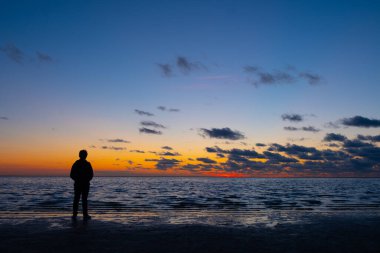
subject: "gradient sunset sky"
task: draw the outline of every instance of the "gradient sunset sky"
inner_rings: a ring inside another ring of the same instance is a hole
[[[380,176],[380,1],[100,1],[0,1],[0,175],[67,175],[80,150],[87,149],[96,175],[162,175],[272,177],[328,176]]]

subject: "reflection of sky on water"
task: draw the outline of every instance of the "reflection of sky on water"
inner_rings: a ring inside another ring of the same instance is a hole
[[[235,179],[201,178],[114,178],[97,178],[93,181],[90,196],[90,210],[96,219],[133,224],[159,223],[172,224],[202,224],[225,225],[277,224],[283,222],[295,222],[308,215],[348,211],[351,212],[380,213],[380,179]],[[69,178],[57,177],[1,177],[0,182],[0,215],[5,219],[17,216],[20,220],[36,217],[57,218],[70,214],[72,199],[72,183]]]

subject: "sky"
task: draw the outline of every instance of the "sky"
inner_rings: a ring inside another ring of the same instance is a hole
[[[67,175],[80,150],[85,148],[96,175],[123,176],[205,176],[240,177],[380,177],[380,2],[376,1],[161,1],[36,1],[0,0],[0,175]]]

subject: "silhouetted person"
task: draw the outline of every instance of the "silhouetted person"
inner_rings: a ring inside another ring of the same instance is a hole
[[[73,212],[73,216],[74,220],[77,216],[78,212],[79,201],[82,194],[82,198],[83,218],[86,219],[90,219],[91,217],[88,213],[87,199],[89,194],[90,182],[93,177],[93,170],[91,164],[86,160],[87,154],[87,150],[80,150],[79,155],[80,159],[75,162],[72,167],[71,171],[70,176],[74,181],[74,191]]]

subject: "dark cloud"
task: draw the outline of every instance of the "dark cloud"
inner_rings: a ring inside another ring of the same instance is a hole
[[[160,160],[155,158],[153,159],[145,159],[146,162],[156,162]]]
[[[353,140],[346,140],[344,143],[343,147],[345,151],[349,153],[352,157],[351,156],[351,161],[355,166],[356,168],[361,169],[370,169],[376,166],[379,170],[380,169],[379,165],[380,161],[380,148],[371,143],[367,143],[357,139]]]
[[[139,131],[140,133],[153,134],[157,135],[161,135],[162,133],[161,131],[153,130],[155,129],[150,129],[143,127],[144,128],[140,128]]]
[[[268,163],[272,163],[274,164],[281,163],[293,163],[298,162],[298,160],[293,158],[283,156],[280,154],[267,151],[264,151],[263,153],[268,160],[267,164]]]
[[[180,110],[181,109],[172,108],[168,108],[164,106],[159,106],[156,108],[162,111],[175,112],[179,112]]]
[[[256,78],[252,80],[251,81],[252,84],[257,87],[260,85],[270,85],[288,83],[292,83],[296,82],[294,76],[284,72],[255,72],[256,76]]]
[[[320,75],[311,73],[309,72],[303,72],[298,75],[305,80],[311,85],[316,85],[320,83],[321,83],[322,79],[322,77]]]
[[[218,147],[207,147],[205,148],[207,152],[212,153],[216,153],[224,151]]]
[[[379,136],[360,136],[356,139],[349,140],[343,135],[330,133],[325,136],[326,141],[329,141],[326,145],[334,147],[336,149],[320,149],[300,145],[290,144],[283,145],[275,143],[271,144],[263,153],[258,153],[254,150],[235,149],[223,149],[217,146],[205,148],[208,153],[215,153],[217,157],[224,157],[228,158],[222,162],[216,162],[211,164],[203,163],[206,167],[199,166],[198,170],[206,170],[211,168],[228,172],[246,173],[252,175],[252,173],[268,173],[272,175],[278,172],[284,172],[291,175],[295,173],[294,175],[313,175],[317,176],[324,175],[341,175],[345,176],[349,175],[379,175],[380,167],[380,148],[373,143],[368,143],[374,140],[378,140]],[[332,142],[342,143],[342,145],[338,145]]]
[[[299,129],[300,128],[290,126],[286,126],[285,125],[284,130],[291,131],[298,131]]]
[[[147,116],[154,116],[154,114],[149,112],[144,111],[136,109],[134,110],[135,112],[136,113],[140,115]]]
[[[128,152],[137,153],[145,153],[145,151],[141,150],[131,150]]]
[[[160,158],[161,159],[157,160],[156,169],[161,170],[165,170],[178,166],[181,161],[176,159],[172,159]]]
[[[198,70],[203,67],[203,65],[199,63],[195,62],[192,62],[187,58],[183,56],[178,56],[176,60],[176,65],[180,71],[181,71],[185,74],[187,74],[193,71]]]
[[[174,149],[168,146],[163,146],[160,148],[168,150],[172,150]]]
[[[181,169],[185,170],[192,171],[194,172],[199,170],[200,168],[200,166],[199,165],[191,164],[187,164],[181,167],[183,168]]]
[[[334,144],[334,148],[341,148],[337,150],[325,149],[320,149],[300,145],[290,144],[283,145],[275,143],[271,144],[262,154],[258,153],[254,150],[230,149],[223,149],[217,146],[211,147],[206,147],[207,152],[226,157],[228,160],[218,163],[208,164],[208,167],[199,167],[199,170],[208,169],[212,168],[216,170],[221,170],[227,172],[231,172],[246,173],[252,175],[252,173],[268,173],[272,175],[278,172],[285,172],[286,174],[313,175],[317,176],[324,175],[379,175],[380,167],[380,148],[367,141],[373,138],[359,137],[366,140],[364,141],[357,139],[349,140],[345,139],[340,136],[327,135],[329,140],[344,140],[341,146],[331,143],[325,145]],[[373,173],[371,174],[359,174],[361,173]]]
[[[265,158],[263,155],[258,153],[254,150],[244,149],[240,149],[234,148],[230,150],[225,150],[216,146],[214,147],[207,147],[205,148],[207,152],[212,153],[228,154],[230,155],[241,156],[251,158]]]
[[[153,121],[142,121],[139,123],[143,126],[158,128],[162,128],[165,129],[166,127],[161,124],[159,124]]]
[[[373,144],[361,141],[361,140],[356,139],[354,140],[345,140],[343,146],[345,148],[357,148],[370,147],[374,147],[374,145]]]
[[[307,126],[309,127],[302,127],[301,130],[310,132],[314,132],[315,133],[320,131],[320,129],[318,129],[312,126]]]
[[[130,143],[130,141],[118,138],[114,139],[108,139],[107,142],[116,143]]]
[[[320,129],[318,129],[312,126],[302,127],[299,128],[290,126],[286,126],[285,128],[284,126],[284,130],[291,131],[302,131],[313,132],[315,133],[320,131]]]
[[[49,63],[53,61],[52,57],[47,54],[43,53],[37,51],[36,54],[37,58],[40,62],[44,62]]]
[[[173,74],[173,70],[171,65],[169,64],[157,64],[157,65],[159,68],[162,74],[166,77],[171,77]]]
[[[357,139],[367,141],[376,142],[380,142],[380,135],[372,136],[368,135],[366,136],[362,135],[358,135],[357,138]]]
[[[257,87],[261,85],[289,84],[304,80],[311,85],[315,85],[320,83],[322,79],[320,75],[307,72],[297,72],[295,68],[286,68],[283,70],[266,71],[261,69],[260,67],[247,65],[248,66],[243,67],[244,72],[250,74],[248,79],[250,83]]]
[[[207,164],[214,164],[218,163],[214,160],[207,158],[198,158],[195,160],[200,161]]]
[[[329,142],[334,141],[343,142],[348,138],[344,136],[344,135],[332,133],[327,133],[323,140],[324,141]]]
[[[195,62],[190,60],[186,57],[182,56],[178,56],[172,64],[167,63],[163,64],[157,64],[161,72],[165,77],[169,77],[173,76],[174,72],[174,66],[180,73],[185,74],[185,75],[195,71],[202,70],[207,70],[206,66],[199,62]]]
[[[225,153],[240,156],[242,156],[250,158],[266,158],[261,154],[257,153],[255,150],[241,149],[240,149],[235,148],[228,151],[224,150]]]
[[[3,120],[9,120],[9,118],[4,116],[1,116],[0,119]]]
[[[375,127],[380,127],[380,120],[376,119],[370,119],[365,117],[359,116],[355,116],[350,118],[345,118],[340,121],[343,125],[347,126],[362,127],[366,128]]]
[[[284,121],[286,121],[287,120],[293,122],[300,122],[304,120],[303,116],[299,114],[285,114],[281,115],[281,116]]]
[[[323,159],[320,151],[313,147],[309,147],[292,144],[292,145],[288,144],[285,146],[278,144],[271,144],[270,148],[268,148],[268,151],[284,152],[288,155],[291,156],[295,156],[299,158],[299,159],[312,160],[319,160]]]
[[[109,150],[113,150],[118,151],[126,150],[126,148],[122,147],[107,146],[102,146],[101,149]]]
[[[256,143],[256,146],[259,147],[264,147],[267,145],[263,143]]]
[[[181,156],[181,154],[177,152],[173,152],[167,151],[166,152],[162,152],[157,155],[166,156]]]
[[[340,147],[338,144],[334,143],[327,143],[329,144],[324,144],[329,147],[334,147],[335,148]]]
[[[238,131],[234,131],[227,127],[225,128],[215,128],[209,129],[201,128],[200,131],[202,136],[212,138],[222,139],[235,140],[244,139],[245,137],[242,133]]]
[[[8,58],[17,63],[22,63],[24,59],[25,56],[22,50],[16,47],[14,44],[9,43],[0,48],[0,52],[3,52]]]

